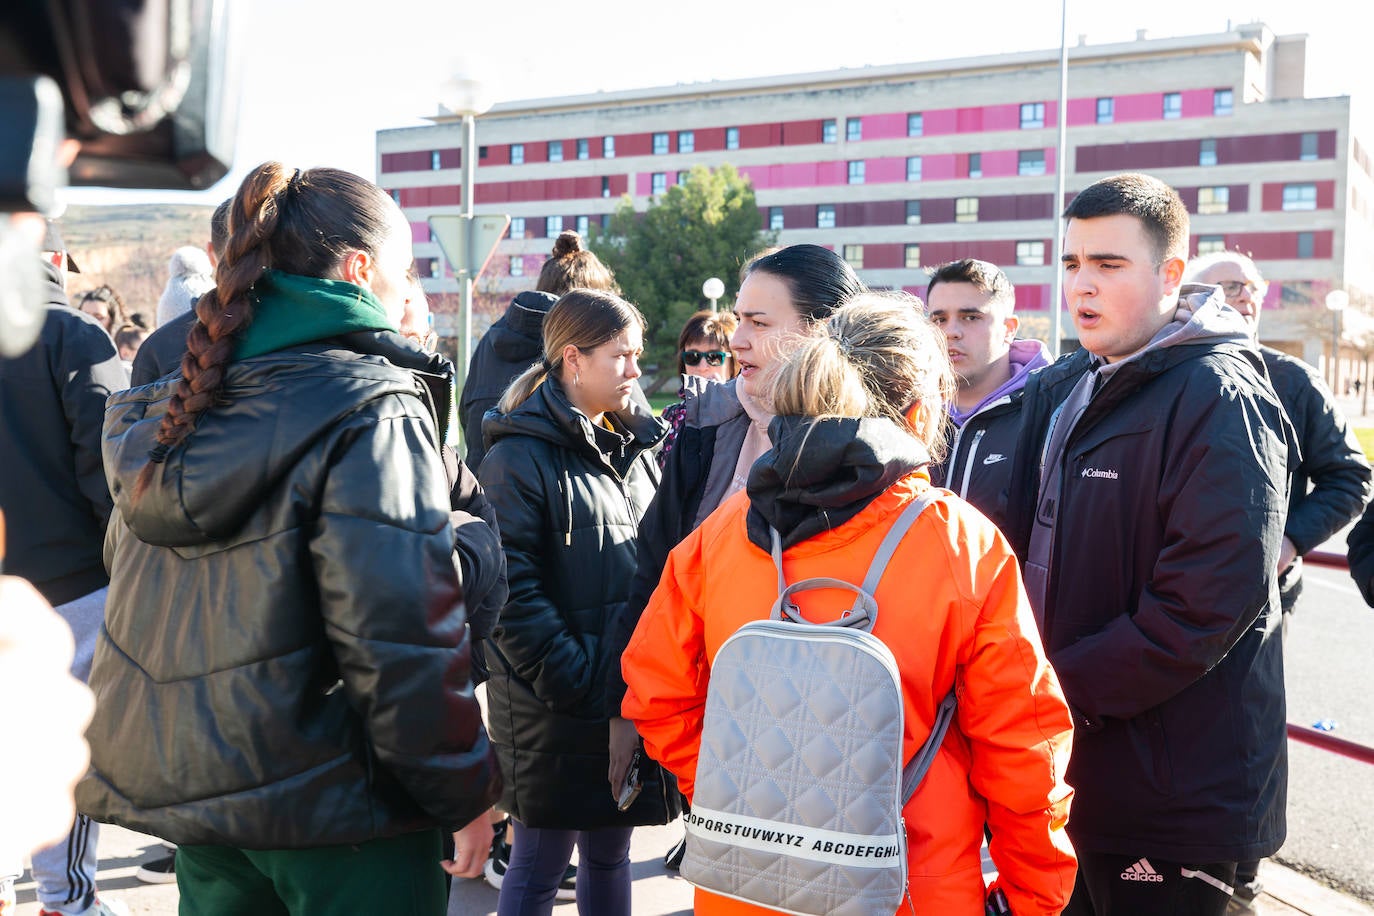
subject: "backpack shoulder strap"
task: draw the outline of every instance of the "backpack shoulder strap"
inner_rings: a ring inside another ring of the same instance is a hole
[[[957,702],[954,689],[951,690],[937,708],[935,722],[927,739],[908,764],[903,768],[902,789],[902,806],[906,804],[924,777],[941,745],[956,710]]]
[[[892,556],[902,540],[926,507],[933,503],[937,495],[935,488],[931,487],[910,502],[893,524],[877,550],[862,585],[863,590],[871,595],[875,593],[879,582]]]

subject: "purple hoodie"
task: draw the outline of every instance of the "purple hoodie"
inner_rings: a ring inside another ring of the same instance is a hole
[[[989,405],[1021,389],[1030,372],[1050,364],[1049,352],[1046,346],[1037,339],[1018,339],[1011,342],[1009,358],[1012,369],[1012,374],[1009,380],[969,410],[963,412],[952,401],[948,406],[948,413],[955,426],[961,426],[970,418]]]

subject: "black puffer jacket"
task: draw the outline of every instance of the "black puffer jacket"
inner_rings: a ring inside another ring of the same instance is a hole
[[[489,724],[507,783],[502,806],[523,823],[533,828],[582,829],[664,823],[678,814],[677,788],[656,764],[642,768],[647,777],[642,794],[628,812],[617,812],[607,779],[609,764],[609,719],[620,712],[606,701],[605,672],[620,663],[619,652],[608,652],[605,636],[622,614],[635,566],[637,527],[658,482],[658,470],[649,449],[664,436],[665,427],[634,404],[613,417],[618,433],[594,425],[569,403],[557,380],[549,379],[511,414],[488,413],[483,430],[491,446],[478,475],[496,511],[507,556],[510,596],[487,650],[492,679],[488,682]]]
[[[1191,300],[1195,315],[1175,336],[1106,368],[1081,350],[1032,375],[1025,389],[1022,434],[1016,450],[1006,533],[1027,571],[1028,592],[1037,606],[1035,581],[1046,583],[1041,623],[1045,647],[1078,723],[1068,777],[1076,792],[1068,828],[1076,847],[1103,853],[1156,856],[1177,861],[1245,861],[1274,853],[1284,841],[1287,772],[1283,667],[1276,569],[1285,513],[1292,433],[1241,318],[1219,300]],[[1041,462],[1051,421],[1086,372],[1100,385],[1065,441],[1059,490],[1040,494]],[[1028,555],[1035,525],[1054,526],[1048,576],[1038,578]]]
[[[1292,481],[1284,534],[1296,547],[1299,557],[1279,579],[1283,611],[1291,612],[1302,590],[1302,555],[1318,547],[1359,515],[1370,494],[1371,470],[1359,444],[1324,381],[1311,366],[1294,357],[1267,347],[1260,348],[1272,384],[1295,430],[1302,460],[1291,469]]]
[[[299,346],[235,362],[228,370],[227,403],[203,415],[194,434],[167,457],[141,500],[130,499],[172,388],[168,381],[116,395],[107,409],[105,461],[117,507],[107,546],[113,581],[91,680],[98,706],[91,728],[92,772],[77,788],[78,807],[91,816],[182,843],[277,849],[352,844],[441,825],[453,829],[481,814],[496,798],[501,782],[471,687],[450,491],[442,462],[435,405],[448,404],[442,381],[363,352],[398,348],[396,335],[363,331],[332,342]]]
[[[101,426],[105,402],[109,395],[127,387],[127,375],[110,338],[94,319],[69,307],[55,268],[44,264],[49,305],[37,343],[23,355],[0,359],[0,506],[7,520],[5,572],[28,578],[52,605],[62,604],[104,587],[109,581],[101,558],[101,547],[112,504],[101,461]]]
[[[544,318],[558,297],[546,292],[524,291],[515,297],[502,317],[495,322],[474,348],[459,406],[459,416],[464,436],[465,462],[475,473],[480,467],[486,452],[482,431],[483,418],[487,411],[494,407],[511,382],[542,357],[542,329]]]

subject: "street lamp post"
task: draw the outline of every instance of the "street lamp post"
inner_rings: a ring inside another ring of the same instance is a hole
[[[725,289],[723,281],[716,277],[711,277],[704,282],[702,288],[703,295],[711,301],[711,310],[713,314],[717,312],[717,301],[724,293]]]
[[[1339,359],[1343,312],[1347,308],[1349,301],[1349,295],[1344,289],[1336,288],[1327,293],[1324,303],[1332,315],[1332,351],[1331,384],[1333,394],[1339,395]]]
[[[471,75],[457,74],[440,86],[440,102],[451,112],[462,117],[463,137],[461,153],[462,177],[462,215],[470,221],[474,210],[477,149],[475,141],[475,118],[490,109],[491,105],[482,83]],[[460,393],[464,386],[471,356],[473,293],[476,271],[473,265],[480,263],[481,258],[473,249],[473,233],[468,231],[465,240],[464,262],[459,272],[460,290],[459,343],[457,353],[457,389]]]

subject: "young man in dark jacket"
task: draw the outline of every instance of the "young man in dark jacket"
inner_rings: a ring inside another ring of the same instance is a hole
[[[1005,490],[1011,473],[1011,460],[1020,428],[1022,390],[1031,372],[1048,364],[1048,351],[1039,340],[1015,340],[1019,321],[1014,314],[1014,288],[1003,272],[990,262],[964,258],[939,266],[932,275],[926,293],[926,315],[944,334],[959,388],[954,400],[946,405],[949,418],[944,459],[931,468],[932,483],[953,490],[1000,526],[1004,521]]]
[[[1238,862],[1272,854],[1285,838],[1286,738],[1277,572],[1287,498],[1291,431],[1243,320],[1208,288],[1182,286],[1188,239],[1188,214],[1177,194],[1158,179],[1139,174],[1105,178],[1082,191],[1068,207],[1063,263],[1067,304],[1084,349],[1033,375],[1026,387],[1023,430],[1016,454],[1007,531],[1024,564],[1028,594],[1077,725],[1068,778],[1077,790],[1068,828],[1081,861],[1077,884],[1066,914],[1223,914],[1230,899]]]
[[[5,519],[5,572],[28,579],[71,627],[76,646],[73,675],[87,680],[109,581],[101,555],[104,536],[113,506],[101,458],[101,430],[106,398],[127,386],[127,376],[111,338],[94,319],[68,306],[58,259],[46,259],[42,266],[48,303],[38,342],[21,356],[0,359],[0,505]],[[33,873],[43,912],[100,916],[112,912],[95,895],[98,824],[79,814],[67,840],[33,854]],[[60,240],[50,231],[48,250],[63,254]]]

